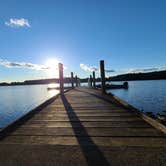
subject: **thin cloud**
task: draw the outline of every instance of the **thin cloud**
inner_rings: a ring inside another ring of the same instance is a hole
[[[157,71],[166,70],[166,67],[150,67],[148,68],[134,68],[126,70],[126,73],[141,73],[150,72]]]
[[[93,66],[88,66],[84,64],[80,64],[80,68],[86,71],[91,72],[95,71],[99,71],[99,69],[97,67]]]
[[[35,70],[45,70],[50,69],[50,67],[43,65],[34,64],[27,62],[12,62],[0,59],[0,65],[6,67],[11,68],[15,68],[13,67],[18,68],[25,68]]]
[[[84,64],[80,64],[80,68],[84,70],[85,71],[90,72],[97,71],[95,72],[100,72],[100,69],[94,66],[88,66]],[[108,69],[104,71],[107,73],[115,72],[116,71],[112,69],[110,70],[108,70]]]
[[[12,27],[30,27],[29,21],[27,19],[21,18],[20,19],[14,18],[10,18],[8,22],[7,20],[5,23],[5,25]]]

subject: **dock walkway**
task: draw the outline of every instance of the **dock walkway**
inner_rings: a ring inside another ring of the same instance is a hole
[[[152,126],[142,119],[135,113],[120,106],[104,98],[95,90],[83,88],[79,88],[68,91],[63,95],[60,95],[50,104],[37,113],[23,124],[19,126],[0,141],[0,165],[5,166],[34,166],[38,165],[43,166],[67,166],[98,165],[102,166],[107,165],[131,166],[144,165],[154,166],[166,164],[166,135],[162,132]]]

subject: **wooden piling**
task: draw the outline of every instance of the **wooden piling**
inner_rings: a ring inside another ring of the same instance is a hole
[[[61,63],[58,64],[59,70],[59,77],[60,89],[60,93],[63,94],[64,92],[64,88],[63,75],[63,64]]]
[[[104,60],[101,60],[100,63],[100,67],[101,81],[101,85],[102,93],[106,93],[105,86],[105,71],[104,64]]]
[[[90,87],[92,87],[92,75],[90,75]]]
[[[76,74],[75,79],[76,83],[76,87],[78,87],[78,79]]]
[[[71,72],[71,82],[72,88],[74,88],[74,84],[73,77],[73,72]]]
[[[93,71],[93,88],[97,87],[96,86],[95,73],[95,71]]]

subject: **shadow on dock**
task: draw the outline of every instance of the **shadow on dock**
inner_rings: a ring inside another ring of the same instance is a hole
[[[61,98],[67,113],[69,119],[71,124],[74,131],[74,133],[81,148],[85,158],[86,158],[87,163],[89,166],[96,165],[108,166],[110,165],[106,159],[103,154],[100,150],[95,143],[94,143],[79,119],[76,114],[72,107],[66,98],[65,95],[61,95]],[[73,116],[76,121],[78,121],[78,125],[77,127],[75,126],[73,120],[72,122]],[[80,134],[84,136],[79,136]]]

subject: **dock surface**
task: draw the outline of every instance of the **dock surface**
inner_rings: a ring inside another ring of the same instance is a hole
[[[83,88],[77,88],[67,92],[63,95],[59,95],[52,103],[35,114],[23,124],[19,126],[0,141],[0,165],[5,166],[38,166],[36,165],[45,166],[67,166],[75,166],[98,165],[103,166],[108,165],[129,166],[127,165],[135,166],[150,165],[148,166],[165,165],[166,163],[166,134],[155,128],[142,119],[135,113],[116,104],[111,101],[105,100],[99,92],[95,90]]]

